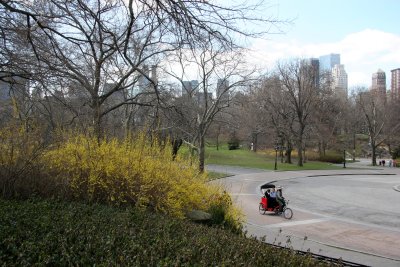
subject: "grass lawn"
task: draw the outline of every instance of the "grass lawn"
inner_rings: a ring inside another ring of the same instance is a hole
[[[225,173],[216,172],[212,171],[208,171],[207,173],[208,175],[208,179],[211,180],[209,181],[214,180],[227,177],[227,176],[231,176]]]
[[[275,160],[273,156],[260,153],[255,153],[249,150],[242,149],[234,150],[229,150],[226,148],[220,148],[217,151],[215,147],[206,147],[206,164],[214,164],[221,165],[238,166],[242,167],[263,169],[270,170],[274,170]],[[277,166],[277,170],[285,171],[296,170],[314,170],[337,169],[342,168],[329,163],[312,161],[306,162],[303,167],[297,167],[297,158],[292,158],[293,164],[280,163],[280,158],[278,158]]]

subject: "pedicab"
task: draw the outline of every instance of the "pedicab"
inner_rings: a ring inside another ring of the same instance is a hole
[[[293,215],[293,211],[288,206],[289,200],[284,199],[284,203],[283,207],[281,207],[277,200],[274,198],[265,193],[261,198],[261,200],[259,204],[259,213],[263,215],[267,213],[274,213],[278,215],[282,215],[283,217],[287,219],[291,219]],[[276,188],[275,184],[268,183],[261,186],[261,191],[266,190],[264,191],[272,190],[272,188]]]

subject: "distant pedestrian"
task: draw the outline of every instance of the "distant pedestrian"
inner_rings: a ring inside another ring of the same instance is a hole
[[[393,159],[393,167],[397,167],[397,164],[396,159]]]
[[[382,164],[382,161],[380,159],[379,161],[379,166],[383,165]]]
[[[382,166],[385,167],[385,160],[382,160]]]
[[[392,167],[392,163],[393,163],[392,159],[390,159],[388,165],[389,163],[389,167]]]

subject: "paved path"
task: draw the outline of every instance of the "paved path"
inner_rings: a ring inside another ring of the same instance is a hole
[[[393,204],[400,205],[400,193],[394,189],[400,184],[400,168],[376,167],[368,166],[368,162],[362,161],[357,164],[347,164],[347,168],[340,170],[276,172],[223,166],[207,166],[208,170],[220,171],[234,175],[218,181],[224,185],[231,194],[236,203],[243,209],[247,219],[245,227],[249,235],[266,238],[266,242],[291,247],[297,250],[310,251],[314,253],[355,262],[371,266],[400,266],[400,210],[395,207],[393,211],[380,210],[372,210],[369,215],[359,218],[352,216],[358,212],[369,212],[363,210],[351,211],[356,205],[362,206],[365,200],[365,194],[363,190],[354,196],[362,199],[360,204],[354,199],[346,203],[338,202],[336,208],[333,199],[337,198],[337,194],[341,194],[343,190],[335,190],[335,186],[339,186],[342,184],[351,185],[353,192],[356,184],[367,190],[371,183],[374,188],[381,184],[386,195],[390,193]],[[259,215],[258,206],[261,194],[259,187],[265,182],[274,182],[286,187],[284,194],[292,201],[289,205],[294,211],[294,216],[292,220],[286,220],[280,216],[270,215]],[[309,192],[321,193],[324,199],[319,206],[307,201],[302,193],[308,190],[307,184],[317,185]],[[386,223],[375,222],[376,218],[380,218],[379,212],[388,215],[395,215]],[[334,183],[340,181],[339,185]]]

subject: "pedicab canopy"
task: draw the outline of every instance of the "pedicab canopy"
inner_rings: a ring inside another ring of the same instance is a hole
[[[269,189],[277,187],[275,185],[270,183],[267,183],[263,185],[259,188],[262,189]]]

